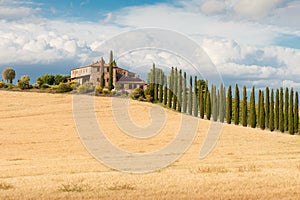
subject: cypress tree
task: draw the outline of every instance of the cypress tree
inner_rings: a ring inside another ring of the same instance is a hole
[[[163,101],[163,95],[164,89],[163,91],[164,79],[164,75],[162,70],[159,70],[159,74],[160,78],[159,81],[160,79],[159,84],[159,102],[162,103]]]
[[[284,110],[284,123],[285,131],[288,131],[289,125],[288,127],[289,120],[288,122],[289,117],[288,113],[289,105],[289,90],[287,87],[285,91],[285,95]]]
[[[265,92],[261,91],[260,102],[261,103],[260,108],[260,127],[263,131],[265,128],[265,113],[264,98],[264,93]]]
[[[173,80],[174,72],[174,68],[172,67],[170,76],[169,77],[169,90],[168,94],[169,92],[168,99],[168,107],[170,108],[172,107],[173,93]]]
[[[238,84],[236,84],[235,89],[235,100],[234,115],[234,121],[235,125],[239,125],[239,117],[240,107],[239,103],[240,105],[239,91]]]
[[[183,89],[183,104],[182,108],[184,114],[185,113],[187,112],[187,99],[186,84],[186,80],[187,82],[186,77],[186,72],[184,72],[183,87],[182,91]]]
[[[270,88],[266,87],[266,93],[265,108],[265,122],[266,120],[265,127],[268,128],[269,128],[269,124],[270,110],[270,106],[269,93],[269,89]]]
[[[216,98],[217,102],[217,119],[218,121],[219,114],[220,100],[220,91],[218,88],[217,95],[217,100]]]
[[[179,70],[178,79],[178,90],[177,88],[178,92],[177,97],[178,98],[178,102],[177,111],[180,112],[181,112],[182,104],[182,70]]]
[[[292,87],[290,91],[289,106],[289,119],[288,117],[289,125],[288,123],[289,128],[287,129],[289,129],[289,133],[292,134],[294,134],[294,100],[293,102],[294,98],[293,88]]]
[[[200,118],[203,119],[204,117],[204,109],[205,105],[204,105],[203,90],[203,85],[200,85],[199,92],[199,104]]]
[[[206,101],[208,89],[208,80],[206,80],[205,88],[204,99],[204,105],[205,105],[204,109],[204,113],[206,113]]]
[[[218,119],[218,113],[217,108],[218,110],[217,101],[216,87],[217,86],[213,85],[212,96],[213,97],[212,100],[212,106],[213,104],[212,109],[212,111],[213,121],[217,121]]]
[[[269,111],[269,125],[270,131],[274,131],[275,127],[274,126],[274,91],[272,88],[271,93],[271,97]]]
[[[250,99],[250,123],[252,128],[256,128],[256,115],[255,100],[255,88],[253,85],[251,94]]]
[[[173,109],[176,110],[177,106],[178,97],[177,99],[178,92],[178,71],[176,66],[175,70],[174,75],[173,79],[174,77],[174,86],[173,84],[174,88],[173,93],[174,93],[173,102]]]
[[[102,88],[102,90],[105,86],[104,70],[104,61],[103,57],[101,57],[101,61],[100,74],[100,88]]]
[[[279,130],[283,133],[285,129],[284,124],[284,100],[283,93],[283,89],[281,86],[280,90],[279,103]]]
[[[232,93],[231,84],[228,89],[227,98],[226,113],[226,120],[228,124],[231,124],[232,116]]]
[[[258,102],[258,107],[257,120],[257,124],[259,128],[261,124],[261,116],[260,118],[261,110],[261,97],[262,93],[260,89],[259,91]]]
[[[226,106],[226,94],[223,94],[227,92],[225,92],[225,88],[222,83],[220,86],[220,95],[219,110],[219,116],[220,122],[222,122],[223,124],[225,117],[225,109],[224,109]]]
[[[192,93],[192,78],[190,75],[189,93],[188,96],[188,111],[189,115],[192,115],[193,106],[192,103],[192,96],[193,98]]]
[[[247,93],[246,86],[244,86],[243,89],[243,95],[242,110],[242,125],[245,127],[247,127],[247,123],[248,125],[247,120]]]
[[[167,83],[165,79],[164,86],[164,93],[163,91],[164,95],[164,100],[163,98],[164,105],[167,105],[167,93],[168,95]]]
[[[207,94],[206,101],[206,116],[209,121],[211,117],[211,97],[209,96],[211,96],[209,91],[207,91],[206,96]]]
[[[109,71],[109,76],[108,85],[108,89],[110,92],[113,88],[114,90],[113,81],[113,53],[114,52],[110,51],[110,56]]]
[[[158,89],[157,85],[158,87],[157,71],[154,63],[153,63],[152,78],[153,83],[153,87],[154,91],[153,89],[154,94],[153,99],[155,103],[158,99]]]
[[[279,97],[280,99],[279,93],[279,89],[276,90],[275,103],[275,111],[274,113],[275,117],[274,121],[275,129],[278,130],[279,130],[279,121],[281,113],[280,112],[280,104]],[[282,101],[281,104],[282,106]]]
[[[195,76],[194,79],[194,87],[193,102],[193,112],[195,117],[198,117],[198,98],[197,94],[198,90],[197,83],[197,76]]]
[[[299,124],[299,101],[298,92],[295,93],[295,97],[294,112],[294,133],[298,133],[299,131],[299,126],[298,128]]]

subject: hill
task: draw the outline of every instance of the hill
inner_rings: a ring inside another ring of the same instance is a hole
[[[180,159],[171,165],[156,172],[137,175],[121,173],[110,169],[97,161],[89,154],[82,144],[77,133],[73,118],[72,107],[72,96],[65,94],[50,94],[0,91],[0,116],[1,120],[0,133],[0,199],[75,199],[139,199],[143,198],[150,199],[211,199],[215,198],[230,199],[300,199],[300,137],[231,125],[224,125],[221,136],[214,150],[205,159],[199,160],[199,152],[209,126],[209,121],[199,119],[199,126],[196,137],[192,145]],[[113,121],[111,103],[111,98],[96,97],[96,113],[100,123],[111,141],[125,150],[142,153],[159,149],[170,141],[179,127],[180,114],[166,109],[167,121],[162,133],[147,140],[137,140],[123,134]],[[149,114],[152,104],[135,101],[130,101],[130,116],[139,126],[147,126],[151,121]]]

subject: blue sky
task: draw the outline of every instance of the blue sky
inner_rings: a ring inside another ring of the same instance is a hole
[[[296,0],[191,0],[135,0],[108,1],[84,0],[80,1],[12,0],[0,0],[0,70],[6,67],[13,67],[17,69],[17,78],[28,73],[32,78],[32,82],[35,82],[36,77],[47,72],[68,74],[71,68],[86,64],[88,59],[102,43],[121,33],[141,28],[152,27],[169,30],[181,33],[194,41],[205,51],[227,84],[255,85],[259,88],[268,85],[272,87],[286,86],[300,88],[300,2]],[[127,57],[127,61],[120,62],[125,67],[130,67],[132,61],[145,65],[164,60],[164,65],[181,67],[179,61],[165,53],[154,52],[150,55],[141,52]],[[120,41],[121,45],[130,45],[130,42]]]

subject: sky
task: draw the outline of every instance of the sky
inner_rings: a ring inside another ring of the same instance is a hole
[[[273,88],[282,87],[293,87],[300,90],[300,1],[296,0],[181,0],[116,0],[112,1],[94,0],[61,1],[57,0],[48,1],[44,0],[0,0],[0,68],[1,72],[5,67],[12,67],[16,69],[18,79],[22,75],[30,75],[33,83],[37,76],[47,73],[54,73],[69,74],[71,68],[87,64],[89,59],[101,44],[125,32],[145,28],[153,27],[182,34],[200,46],[214,65],[224,81],[225,85],[234,84],[245,85],[249,88],[254,84],[258,89],[267,86]],[[174,66],[185,68],[174,57],[165,52],[145,51],[139,51],[125,56],[127,62],[120,60],[121,67],[130,68],[133,60],[138,65],[151,67],[152,63],[164,59],[163,65]],[[122,45],[132,45],[133,42],[117,41]],[[107,61],[108,52],[104,55]],[[173,42],[179,45],[180,41]]]

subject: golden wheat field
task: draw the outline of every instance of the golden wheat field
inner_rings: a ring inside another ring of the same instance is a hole
[[[80,141],[73,118],[72,107],[72,96],[67,94],[50,94],[0,91],[0,199],[300,199],[300,137],[230,125],[224,125],[222,134],[214,150],[204,159],[199,159],[199,152],[209,126],[210,121],[200,120],[197,135],[192,145],[180,159],[171,165],[155,172],[142,174],[134,174],[122,173],[111,169],[100,163],[90,155]],[[96,114],[107,135],[112,142],[127,151],[140,152],[153,151],[163,147],[171,139],[178,128],[179,114],[167,109],[167,120],[165,127],[161,133],[147,140],[138,140],[123,134],[113,120],[111,109],[111,98],[105,97],[97,97],[95,106]],[[149,111],[152,105],[148,103],[130,101],[130,116],[139,126],[146,126],[151,122]]]

